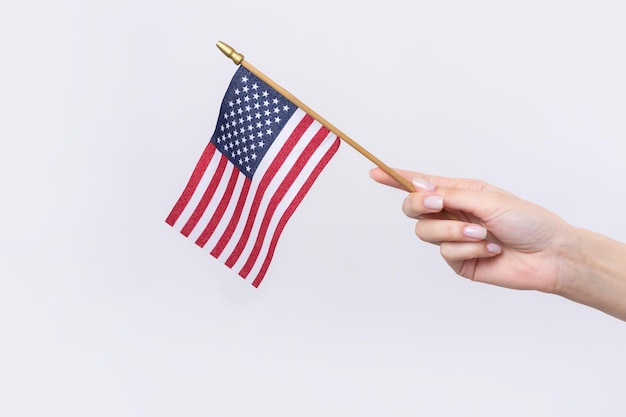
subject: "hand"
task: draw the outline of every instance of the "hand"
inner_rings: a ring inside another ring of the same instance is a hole
[[[416,172],[397,170],[406,179],[413,182],[417,191],[409,194],[404,201],[402,209],[407,216],[418,220],[415,231],[420,239],[440,246],[441,255],[456,273],[472,280],[515,289],[530,289],[553,293],[558,293],[565,277],[562,252],[575,238],[574,228],[550,211],[519,198],[512,194],[481,181],[430,176]],[[377,167],[370,172],[370,176],[379,183],[403,189],[399,183]]]

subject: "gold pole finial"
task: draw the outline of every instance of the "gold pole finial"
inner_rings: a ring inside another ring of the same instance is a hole
[[[244,58],[244,56],[236,51],[231,47],[228,45],[220,41],[217,42],[217,47],[228,57],[237,65],[241,64]]]

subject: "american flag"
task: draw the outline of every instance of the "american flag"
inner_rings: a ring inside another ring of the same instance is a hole
[[[183,192],[165,221],[245,279],[250,279],[257,288],[267,272],[279,238],[287,222],[323,169],[339,148],[340,139],[305,112],[243,67],[239,67],[230,84],[223,100],[215,132],[200,158]]]

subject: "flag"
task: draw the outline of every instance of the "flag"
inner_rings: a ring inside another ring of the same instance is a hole
[[[194,169],[188,183],[166,220],[168,224],[257,287],[265,276],[275,251],[278,240],[287,222],[312,185],[339,147],[340,139],[308,114],[243,67],[239,67],[232,80],[223,99],[215,131]]]

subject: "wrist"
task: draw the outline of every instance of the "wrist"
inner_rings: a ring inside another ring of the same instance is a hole
[[[597,309],[626,321],[626,271],[623,266],[626,261],[626,244],[619,242],[597,233],[573,227],[566,244],[562,245],[561,264],[555,293],[571,300]]]

